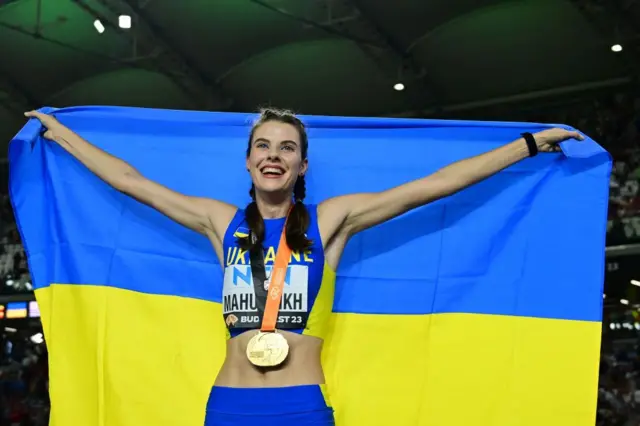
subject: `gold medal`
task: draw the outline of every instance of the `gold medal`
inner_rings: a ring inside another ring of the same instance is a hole
[[[252,337],[247,346],[246,353],[248,358],[252,364],[261,367],[273,367],[282,363],[288,355],[289,347],[287,340],[283,335],[277,332],[260,332]]]

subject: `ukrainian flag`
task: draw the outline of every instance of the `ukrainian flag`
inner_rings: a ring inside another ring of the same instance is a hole
[[[593,140],[564,142],[562,153],[541,155],[524,161],[475,186],[357,235],[349,244],[339,267],[331,329],[323,355],[329,394],[340,426],[516,426],[590,426],[594,423],[597,392],[605,234],[610,158]],[[17,135],[10,145],[11,198],[30,264],[50,355],[51,425],[59,426],[201,425],[208,394],[225,354],[225,329],[221,313],[221,269],[207,240],[104,184],[56,144],[41,139],[39,123],[31,120]],[[59,120],[101,148],[131,163],[148,177],[181,192],[245,205],[250,183],[243,164],[251,115],[107,107],[79,107],[57,110]],[[304,117],[310,128],[309,203],[346,193],[382,190],[428,174],[453,161],[478,154],[513,140],[523,131],[539,131],[549,126],[537,124],[318,117]]]

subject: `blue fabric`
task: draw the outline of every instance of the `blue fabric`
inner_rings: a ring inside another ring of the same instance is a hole
[[[304,385],[300,386],[273,388],[243,388],[213,387],[207,405],[207,412],[204,426],[294,426],[303,425],[326,426],[335,426],[333,411],[326,403],[319,385]]]
[[[307,236],[312,242],[312,246],[303,254],[293,252],[289,265],[300,265],[307,268],[308,285],[307,314],[311,311],[322,282],[324,266],[324,253],[317,223],[317,205],[306,205],[310,219]],[[249,229],[245,219],[244,209],[239,209],[229,226],[224,236],[223,247],[225,267],[250,264],[249,253],[241,250],[237,242],[237,236],[243,236],[249,233]],[[264,260],[267,277],[270,277],[270,272],[275,259],[286,218],[264,219],[265,231],[263,246],[265,255]],[[279,320],[278,328],[301,334],[306,326],[306,320],[299,321],[304,317],[289,314],[287,305],[288,295],[296,296],[299,294],[291,294],[291,267],[289,267],[285,281],[285,293]],[[234,276],[224,278],[231,281],[233,286],[245,286],[253,293],[253,281],[249,266],[243,274],[237,274],[232,270],[227,273]],[[233,337],[252,328],[240,328],[231,326],[227,323],[231,336]],[[224,300],[225,316],[229,301]]]
[[[591,139],[571,141],[562,144],[562,152],[529,158],[470,188],[357,235],[348,243],[337,273],[334,311],[379,314],[418,314],[456,312],[511,315],[594,321],[600,321],[610,156]],[[57,145],[40,139],[40,123],[31,119],[10,144],[11,192],[36,289],[53,283],[93,283],[153,294],[168,294],[221,302],[222,270],[208,240],[109,187]],[[428,174],[452,162],[494,149],[518,137],[521,132],[542,130],[551,126],[540,124],[328,117],[302,117],[309,127],[310,144],[307,183],[308,203],[317,203],[329,197],[356,192],[384,190]],[[110,107],[75,107],[55,111],[59,120],[98,146],[134,165],[147,177],[183,193],[216,198],[240,206],[247,205],[250,180],[243,162],[252,115]]]

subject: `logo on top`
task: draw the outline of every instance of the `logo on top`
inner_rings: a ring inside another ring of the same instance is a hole
[[[243,227],[238,227],[234,233],[233,236],[237,238],[246,238],[249,236],[250,232],[251,231],[247,228]]]

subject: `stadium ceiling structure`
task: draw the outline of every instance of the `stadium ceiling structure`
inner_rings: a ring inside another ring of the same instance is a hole
[[[0,0],[0,137],[6,142],[24,122],[22,111],[43,106],[118,105],[225,111],[252,111],[267,105],[289,108],[307,114],[399,116],[418,117],[457,115],[539,99],[548,99],[593,91],[605,91],[631,83],[640,68],[640,57],[637,53],[640,0],[140,0]]]

